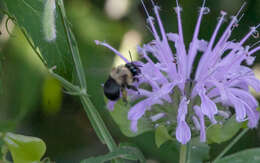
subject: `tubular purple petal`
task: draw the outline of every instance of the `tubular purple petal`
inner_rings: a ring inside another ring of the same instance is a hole
[[[199,95],[201,99],[201,109],[202,113],[208,117],[211,121],[213,124],[217,123],[216,119],[215,119],[214,115],[217,114],[218,111],[215,103],[211,100],[209,98],[205,93],[206,92],[202,91],[199,94]]]
[[[224,18],[226,14],[224,11],[221,11],[221,18],[219,20],[217,25],[211,38],[206,51],[203,55],[201,59],[200,63],[204,63],[203,64],[199,64],[197,70],[197,74],[201,73],[200,72],[200,68],[201,69],[205,66],[204,62],[205,64],[205,60],[207,60],[207,58],[208,58],[213,46],[213,44],[216,38],[218,32],[220,28],[224,21]],[[189,68],[191,69],[191,67]],[[191,70],[189,71],[191,72]]]
[[[121,58],[127,63],[129,63],[129,61],[119,52],[108,44],[103,42],[101,42],[97,40],[95,40],[96,45],[101,45],[106,47],[112,51]]]
[[[114,106],[116,102],[114,101],[110,101],[110,99],[107,103],[107,108],[111,111],[115,110],[114,109]]]
[[[201,7],[199,15],[195,29],[193,36],[193,37],[190,48],[188,54],[189,58],[188,56],[188,75],[190,75],[192,67],[193,62],[195,57],[196,57],[197,51],[198,47],[197,49],[196,43],[198,40],[199,31],[203,15],[204,15],[204,11],[208,8],[204,7],[205,3],[205,0],[203,3],[203,7]]]
[[[236,120],[239,122],[243,122],[245,120],[246,116],[246,110],[244,105],[240,99],[236,97],[232,94],[229,94],[229,98],[231,102],[232,103],[236,113]]]
[[[259,46],[255,48],[248,53],[249,57],[250,56],[260,50],[260,46]]]
[[[200,140],[201,142],[205,142],[206,140],[206,134],[205,127],[204,116],[202,112],[200,107],[198,106],[194,106],[193,110],[194,109],[196,114],[199,118],[200,122]]]
[[[188,125],[185,121],[180,121],[177,126],[176,131],[176,138],[179,142],[183,144],[187,144],[187,142],[189,142],[191,138],[191,133],[190,129]]]

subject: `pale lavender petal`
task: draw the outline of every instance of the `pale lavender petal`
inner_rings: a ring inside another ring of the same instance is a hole
[[[252,76],[244,79],[243,79],[246,83],[254,88],[256,92],[260,92],[260,79],[259,81],[256,77]]]
[[[101,42],[97,40],[95,40],[96,45],[102,45],[106,47],[112,51],[121,58],[127,63],[129,63],[129,61],[119,52],[108,44],[104,42]]]
[[[250,56],[246,58],[246,61],[247,65],[252,65],[254,62],[256,57],[255,57]]]
[[[232,103],[236,113],[236,120],[239,122],[241,122],[245,120],[246,116],[246,110],[244,104],[243,105],[242,100],[238,99],[238,98],[231,94],[229,94],[229,98],[231,102]]]
[[[179,39],[179,35],[175,33],[168,33],[167,36],[168,39],[173,42],[177,42]]]
[[[192,116],[192,120],[196,129],[199,130],[200,130],[200,124],[198,119],[196,118],[198,117]]]
[[[213,84],[214,82],[214,84],[218,90],[219,95],[221,96],[221,100],[222,104],[226,105],[228,102],[227,88],[226,87],[223,83],[220,83],[216,81],[212,81]]]
[[[146,110],[151,106],[150,102],[152,102],[151,98],[147,98],[149,99],[146,99],[138,103],[132,107],[128,113],[128,119],[131,120],[137,120],[142,117],[145,113]],[[155,100],[154,102],[156,103]]]
[[[137,128],[138,122],[138,120],[131,120],[131,122],[130,127],[131,131],[136,132],[138,131],[138,126]]]
[[[201,107],[202,113],[208,117],[211,121],[213,124],[217,123],[215,119],[214,115],[218,113],[218,111],[215,103],[211,100],[209,98],[204,92],[200,92],[199,95],[201,99]]]
[[[230,113],[223,111],[219,110],[218,112],[218,116],[219,115],[225,118],[226,119],[228,119],[230,117]]]
[[[148,79],[153,80],[159,83],[160,84],[166,83],[168,82],[164,75],[160,72],[160,70],[156,67],[155,66],[153,63],[148,63],[144,65],[141,69],[143,74],[145,74],[150,78]]]
[[[179,106],[177,119],[178,123],[177,121],[176,136],[177,140],[183,144],[186,144],[191,138],[191,133],[190,129],[185,120],[187,113],[187,101],[186,97],[183,97],[181,101]]]
[[[191,132],[189,127],[185,121],[182,121],[178,123],[176,131],[176,139],[183,144],[185,144],[190,141],[191,137]]]
[[[252,108],[257,108],[258,104],[257,100],[248,92],[240,89],[234,88],[230,88],[230,90],[233,94],[234,95],[238,97],[245,102]]]
[[[111,111],[115,110],[114,109],[114,106],[116,102],[117,101],[113,101],[109,100],[107,103],[107,108]]]
[[[154,22],[154,18],[149,15],[148,10],[147,10],[145,5],[143,1],[144,0],[141,0],[142,5],[145,11],[148,18],[147,17],[147,22],[148,22],[151,28],[153,36],[154,36],[156,40],[159,40],[159,37],[154,25],[154,24],[153,20]]]
[[[197,47],[198,51],[205,52],[207,50],[208,46],[208,42],[204,40],[198,40],[197,43],[198,43]]]
[[[249,51],[248,55],[250,56],[260,50],[260,46],[259,46],[255,48],[250,51]]]
[[[187,54],[184,42],[182,26],[181,15],[181,8],[177,3],[177,7],[175,8],[174,9],[177,15],[178,27],[178,31],[179,39],[176,43],[175,41],[176,53],[176,57],[178,65],[179,73],[183,75],[184,76],[188,75],[187,73],[187,69],[186,67],[188,63],[186,62],[188,62],[187,58]]]
[[[158,120],[164,117],[165,115],[165,113],[159,113],[157,114],[150,117],[150,118],[153,122]]]
[[[206,140],[206,136],[205,125],[204,116],[202,112],[200,107],[198,106],[194,106],[193,110],[194,109],[197,116],[199,117],[200,121],[200,140],[203,142],[207,141]]]
[[[254,109],[247,107],[246,111],[248,116],[248,127],[251,128],[256,128],[258,125],[259,120],[260,116],[259,111],[258,111],[255,109]]]
[[[208,60],[208,56],[210,55],[209,51],[210,52],[213,46],[213,44],[216,38],[218,32],[224,20],[224,18],[226,14],[226,13],[222,11],[221,14],[221,16],[216,27],[212,36],[209,43],[208,48],[200,60],[199,64],[197,68],[196,75],[196,79],[197,79],[203,69],[204,66],[205,68],[207,63],[205,62]]]
[[[190,75],[194,60],[197,54],[197,50],[199,49],[198,44],[199,44],[198,39],[199,32],[202,19],[203,15],[204,15],[206,10],[210,10],[206,7],[203,6],[205,5],[203,2],[203,5],[200,10],[199,16],[195,28],[192,41],[191,42],[188,54],[189,58],[188,56],[188,71],[189,69],[188,74]]]
[[[160,98],[162,98],[167,94],[172,91],[172,90],[175,85],[175,83],[167,83],[169,84],[165,84],[163,87],[156,91],[151,94],[150,95],[147,99],[145,99],[139,102],[132,107],[128,113],[128,119],[132,121],[137,121],[144,115],[147,110],[150,110],[150,107],[155,104],[162,104],[162,102]]]
[[[257,126],[259,119],[259,112],[255,109],[257,108],[251,108],[247,103],[242,100],[241,99],[241,104],[245,107],[247,116],[248,116],[248,127],[252,128],[257,127]]]
[[[181,121],[185,121],[186,115],[188,110],[187,109],[187,101],[186,97],[183,97],[179,105],[178,112],[177,120],[178,122]]]

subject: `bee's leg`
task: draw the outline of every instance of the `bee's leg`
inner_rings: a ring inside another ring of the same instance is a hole
[[[134,91],[138,92],[139,95],[141,93],[139,91],[135,86],[131,85],[127,85],[127,88],[130,89],[134,90]]]
[[[134,76],[133,81],[139,82],[139,78],[135,77]]]
[[[122,95],[122,99],[127,105],[127,90],[126,92],[125,88],[122,87],[121,89]]]

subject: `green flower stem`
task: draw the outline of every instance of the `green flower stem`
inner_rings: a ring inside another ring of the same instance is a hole
[[[185,145],[181,145],[180,154],[180,156],[179,163],[186,163],[187,151],[187,144],[183,144]]]
[[[84,69],[81,61],[80,56],[75,38],[68,25],[62,0],[57,0],[58,11],[62,18],[62,22],[64,27],[67,41],[69,47],[75,64],[77,75],[79,79],[80,85],[82,91],[78,93],[82,93],[84,95],[80,95],[81,101],[88,116],[101,141],[106,143],[110,151],[112,151],[117,147],[112,137],[108,131],[105,125],[98,112],[88,97],[86,92],[86,85]]]
[[[191,160],[192,158],[191,159],[192,148],[191,150],[192,146],[191,139],[189,143],[187,143],[187,155],[186,160],[187,158],[186,163],[192,163],[193,160]]]
[[[100,116],[98,112],[95,108],[90,99],[85,95],[86,96],[81,96],[80,98],[84,107],[85,112],[87,113],[88,117],[91,117],[92,125],[97,127],[94,127],[100,131],[98,131],[103,137],[103,138],[107,145],[110,151],[114,151],[117,147],[117,146],[109,132]]]
[[[215,159],[212,163],[215,163],[225,155],[226,153],[227,152],[232,148],[234,144],[235,144],[239,141],[241,137],[245,135],[249,129],[250,128],[247,128],[245,129],[237,135],[237,137],[223,150]]]
[[[115,142],[110,134],[103,121],[101,117],[89,98],[86,93],[82,92],[79,87],[76,86],[72,84],[68,81],[62,77],[50,70],[50,74],[56,79],[61,82],[61,83],[68,91],[75,92],[75,93],[78,92],[78,96],[79,95],[85,111],[90,120],[91,123],[101,141],[107,145],[110,151],[114,151],[117,147],[116,143]]]

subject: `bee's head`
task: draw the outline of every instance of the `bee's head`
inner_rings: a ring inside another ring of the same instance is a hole
[[[141,70],[140,70],[138,65],[137,65],[132,62],[131,62],[129,63],[128,63],[125,65],[129,70],[132,74],[134,76],[135,76],[141,73]]]

